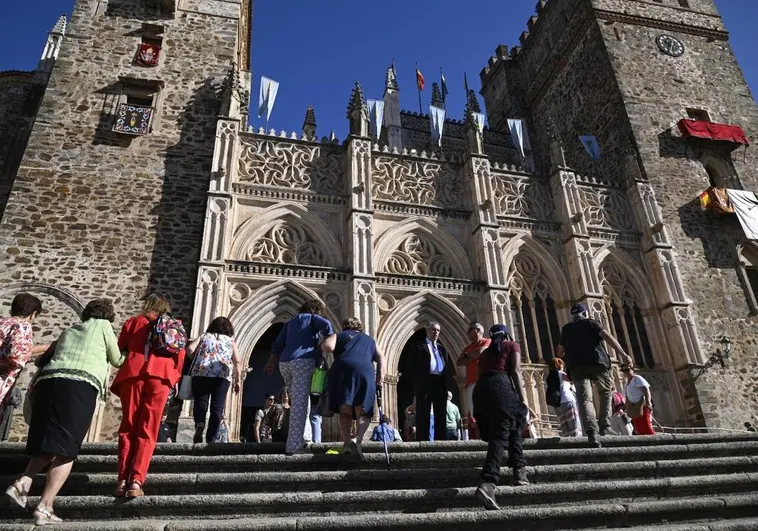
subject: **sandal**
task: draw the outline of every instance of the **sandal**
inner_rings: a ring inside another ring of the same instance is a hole
[[[127,482],[124,480],[120,482],[119,483],[114,493],[114,497],[118,497],[117,498],[125,496],[127,491]]]
[[[28,492],[24,492],[19,486],[21,486],[20,482],[17,480],[6,489],[6,495],[18,505],[23,508],[26,508],[28,501]]]
[[[52,512],[38,505],[34,512],[35,525],[39,526],[60,524],[64,521]]]
[[[144,492],[142,486],[139,482],[134,481],[126,492],[125,497],[128,498],[135,498],[144,496]],[[135,484],[138,487],[134,488]]]

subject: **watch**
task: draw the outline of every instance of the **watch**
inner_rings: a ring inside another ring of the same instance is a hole
[[[656,42],[659,48],[663,53],[672,57],[679,57],[683,55],[685,50],[684,44],[677,38],[667,34],[661,34],[656,38]]]

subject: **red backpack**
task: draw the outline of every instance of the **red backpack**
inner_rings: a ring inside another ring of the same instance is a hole
[[[153,327],[147,338],[146,347],[146,358],[150,352],[161,357],[173,357],[179,354],[185,347],[187,343],[187,336],[185,330],[181,321],[173,318],[170,313],[164,313],[153,323]]]

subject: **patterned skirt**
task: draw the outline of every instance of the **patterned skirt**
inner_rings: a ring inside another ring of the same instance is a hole
[[[576,402],[566,402],[557,408],[560,434],[561,437],[580,437],[583,435],[578,408]]]

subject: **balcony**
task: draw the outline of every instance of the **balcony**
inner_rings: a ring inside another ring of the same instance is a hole
[[[742,145],[749,146],[749,139],[741,127],[734,125],[722,124],[703,120],[683,119],[676,123],[685,141],[698,142],[716,142],[732,150],[737,148]]]
[[[112,130],[118,133],[139,136],[147,135],[150,131],[154,108],[152,107],[127,103],[120,103],[117,108],[116,117]]]

